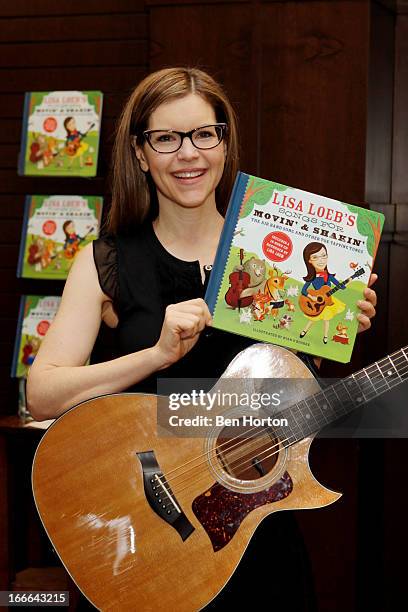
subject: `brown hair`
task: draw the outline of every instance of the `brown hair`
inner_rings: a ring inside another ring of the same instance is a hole
[[[199,95],[213,107],[217,122],[224,122],[228,125],[225,137],[227,156],[222,177],[216,189],[217,208],[221,214],[225,213],[232,188],[238,168],[238,141],[236,117],[233,109],[221,86],[208,74],[196,68],[177,67],[160,70],[149,75],[134,89],[127,102],[119,119],[113,151],[112,178],[112,203],[106,226],[108,233],[115,234],[128,231],[148,218],[154,219],[158,213],[158,204],[156,188],[149,172],[145,173],[141,170],[132,145],[132,135],[139,143],[143,142],[143,131],[147,129],[150,116],[161,104],[194,93]]]
[[[67,239],[69,236],[67,229],[68,225],[72,223],[73,222],[70,218],[69,220],[66,220],[63,224],[63,228],[62,228]]]
[[[69,136],[71,132],[70,131],[67,126],[67,124],[75,117],[69,116],[64,120],[63,124],[68,136]]]
[[[302,279],[308,282],[314,280],[316,276],[316,271],[313,265],[309,262],[310,256],[316,253],[322,249],[320,248],[324,248],[327,254],[327,249],[325,245],[318,242],[311,242],[304,248],[303,252],[303,256],[304,260],[307,270],[307,275]],[[328,271],[326,265],[325,270]]]

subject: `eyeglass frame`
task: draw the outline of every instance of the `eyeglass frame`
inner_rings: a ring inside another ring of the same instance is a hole
[[[214,124],[207,124],[193,129],[187,132],[179,131],[171,129],[165,130],[155,129],[157,130],[146,130],[142,132],[142,136],[154,151],[160,154],[169,154],[177,152],[182,146],[185,138],[189,138],[192,144],[196,149],[201,150],[210,150],[216,147],[221,143],[224,138],[226,131],[228,127],[227,123],[216,123]],[[155,149],[150,141],[150,134],[154,133],[157,132],[166,132],[176,134],[180,136],[181,140],[180,144],[178,148],[172,151],[159,151]],[[207,147],[203,148],[199,147],[194,143],[192,139],[192,135],[197,131],[207,127],[221,127],[221,137],[218,143],[211,147]]]
[[[317,261],[319,260],[328,258],[328,254],[327,252],[323,255],[321,255],[316,257],[315,254],[314,254],[310,256],[310,261]]]

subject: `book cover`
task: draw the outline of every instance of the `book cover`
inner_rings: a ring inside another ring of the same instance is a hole
[[[20,175],[41,176],[73,176],[96,177],[99,145],[103,94],[98,91],[54,91],[52,92],[30,92],[25,94],[21,144],[18,169]]]
[[[367,286],[380,240],[384,219],[382,214],[329,198],[239,172],[233,190],[205,299],[212,315],[214,327],[267,342],[345,363],[350,361],[358,326],[358,300],[363,298],[363,290]]]
[[[31,366],[40,347],[41,343],[49,328],[55,316],[59,306],[61,298],[57,296],[41,296],[27,295],[21,297],[14,350],[11,371],[11,377],[26,377]]]
[[[103,199],[98,196],[91,196],[55,195],[49,196],[33,195],[26,197],[17,272],[17,277],[44,279],[66,279],[70,268],[77,253],[90,242],[98,237],[102,213]]]

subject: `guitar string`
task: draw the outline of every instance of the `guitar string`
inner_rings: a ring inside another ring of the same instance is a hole
[[[207,455],[208,451],[206,451],[200,455],[177,467],[169,471],[168,474],[170,474],[187,465]],[[179,475],[172,478],[168,478],[167,477],[166,482],[174,481],[174,480],[188,472],[190,470],[187,470],[187,471],[180,474]],[[388,356],[379,361],[378,364],[383,363],[381,364],[385,365],[385,363],[388,359]],[[259,427],[249,428],[248,433],[259,429]],[[387,390],[387,385],[386,380],[387,380],[384,375],[382,375],[385,383],[384,389]],[[406,358],[402,355],[398,357],[405,363],[406,362]],[[228,441],[227,443],[222,444],[217,448],[219,449],[228,444]],[[232,438],[229,442],[233,441],[235,439],[241,438],[239,437],[241,436],[236,436],[236,438]],[[369,368],[376,368],[376,364],[372,364]],[[242,441],[242,437],[240,441],[240,442],[233,446],[238,446]],[[301,401],[305,401],[308,399],[312,399],[310,398],[314,396],[310,396],[309,398],[304,398],[306,399]],[[324,391],[326,392],[330,391],[331,387],[329,387],[329,388]],[[189,469],[195,469],[200,466],[193,466],[195,467]],[[392,355],[397,354],[397,352],[389,356],[392,357]],[[340,383],[336,383],[341,385],[342,381],[341,380]],[[324,423],[319,425],[324,426]],[[206,463],[205,460],[202,464]],[[332,385],[333,388],[336,385]]]
[[[264,459],[271,457],[281,452],[297,441],[295,436],[293,441],[288,438],[283,440],[269,448],[269,450],[273,449],[277,449]],[[206,472],[203,470],[196,475],[198,477],[192,478],[195,485],[204,478],[206,478],[210,472],[209,473],[207,468]],[[189,485],[177,490],[177,498],[179,498],[181,494],[185,491],[189,489]],[[178,483],[178,486],[187,482],[192,479],[190,478]],[[253,467],[253,463],[249,463],[248,467]],[[279,448],[281,444],[284,445],[280,448]],[[289,443],[285,445],[286,441]],[[249,479],[247,482],[251,482]]]
[[[183,464],[169,471],[168,474],[170,474],[176,471],[182,467],[184,467],[192,462],[205,456],[205,451],[203,454],[196,457]],[[234,446],[238,446],[242,441],[242,440],[241,436],[235,436],[237,437],[233,438],[224,444],[219,445],[218,449],[222,449],[223,446],[226,445],[236,439],[240,439],[240,441],[235,445]],[[253,427],[248,430],[248,433],[259,429],[259,427]],[[314,396],[310,396],[300,401],[305,401],[309,400]],[[376,364],[372,364],[369,368],[374,368],[372,369],[376,370]],[[388,358],[389,357],[382,359],[381,362],[386,362]],[[251,436],[247,436],[246,440],[250,439],[251,437],[255,437],[256,432],[255,435],[250,437]],[[326,393],[330,390],[330,386],[329,388],[324,390]],[[384,381],[386,384],[386,379],[384,375],[383,374]],[[342,384],[342,380],[340,382],[335,384]],[[384,389],[386,390],[387,386],[385,385]],[[318,424],[322,426],[326,424],[322,423],[324,424]],[[402,357],[403,362],[404,362],[404,358]],[[334,388],[337,385],[333,385]],[[169,481],[174,479],[168,479]],[[321,393],[319,391],[317,394]],[[295,403],[292,407],[296,405]],[[181,476],[182,474],[178,475]],[[233,446],[232,447],[229,448],[233,448]]]
[[[271,455],[267,455],[264,457],[261,456],[273,448],[277,448],[275,447],[279,445],[276,445],[272,447],[268,447],[270,448],[265,450],[262,453],[258,454],[257,459],[263,458],[261,459],[263,460],[267,459],[269,456],[273,456]],[[388,384],[385,379],[383,387],[381,390],[381,392],[390,388],[391,388]],[[289,438],[285,438],[285,439],[280,441],[280,443],[284,443],[285,441],[289,441]],[[236,469],[245,465],[245,461],[244,463],[237,466],[234,468]],[[368,397],[368,401],[374,397],[378,394],[376,390],[373,397],[369,398]],[[179,484],[179,485],[185,482],[189,479],[184,479],[184,480],[177,484]],[[248,467],[251,463],[252,462],[247,462]],[[292,443],[297,441],[297,439],[295,439],[295,440],[290,443]],[[395,384],[392,386],[396,386]],[[274,454],[276,453],[271,453]]]
[[[168,484],[169,482],[173,482],[185,474],[187,474],[192,471],[197,469],[198,468],[202,465],[206,465],[207,461],[208,460],[203,460],[199,465],[195,466],[184,472],[172,478],[168,478],[167,477],[163,484]],[[382,375],[383,381],[385,383],[380,391],[375,390],[374,396],[366,400],[368,401],[380,393],[391,388],[387,382],[387,380],[381,370],[380,371]],[[168,473],[171,473],[192,462],[203,457],[209,457],[209,452],[207,451],[201,455],[196,457],[182,465],[175,468]],[[381,360],[365,369],[365,372],[369,370],[370,369],[376,369],[378,364],[386,365],[385,362],[389,361],[389,357],[392,358],[392,355],[399,353],[397,352],[395,353],[394,353],[388,357],[384,358]],[[280,444],[286,441],[290,441],[290,438],[285,438],[284,440],[280,440],[279,444],[277,445],[276,444],[272,446],[267,449],[264,449],[261,454],[255,458],[259,459],[265,453],[274,448]],[[243,442],[241,437],[241,441],[233,446],[243,446],[248,443],[245,439]],[[406,357],[402,355],[398,355],[398,359],[402,360],[402,361],[405,365],[407,360]],[[211,452],[217,452],[217,450],[223,446],[229,443],[225,443],[225,444],[219,446],[218,449],[211,449]],[[236,469],[245,465],[245,461],[243,464],[239,464],[238,466],[235,466],[235,470]],[[183,483],[188,481],[188,479],[185,479],[178,483],[180,484],[184,484]],[[247,463],[248,466],[253,466],[252,460],[248,462]],[[249,450],[246,450],[246,451],[245,455],[243,455],[239,458],[242,458],[248,454]],[[334,388],[336,385],[331,385],[333,386],[325,390],[326,392],[330,390],[330,388]],[[270,456],[263,457],[263,461],[267,458],[272,455],[268,455]],[[254,429],[259,430],[259,426],[252,429]],[[293,436],[295,437],[295,441],[297,441],[296,436],[294,433]],[[319,424],[322,428],[325,424]],[[336,383],[337,385],[343,383],[342,382],[342,381],[339,382],[341,383]],[[256,437],[256,433],[253,437],[252,438]],[[387,363],[387,367],[389,368],[389,366]],[[232,440],[236,439],[237,438],[233,438]],[[362,372],[359,374],[363,374],[363,372]],[[231,468],[232,466],[234,464],[231,464]],[[401,380],[403,379],[400,376]],[[264,445],[263,446],[258,448],[262,448]],[[403,374],[406,372],[402,372]],[[373,384],[374,390],[375,388]],[[293,442],[290,443],[293,444]],[[397,385],[392,385],[395,386]],[[308,399],[310,398],[305,398]]]
[[[295,435],[295,439],[291,441],[287,438],[279,443],[283,444],[282,449],[275,450],[271,453],[262,458],[263,461],[285,450],[298,441]],[[195,479],[195,483],[201,480],[208,475],[202,471],[201,474],[199,472],[199,477]],[[177,490],[177,498],[179,498],[182,493],[188,489],[188,487],[186,487]],[[398,386],[399,382],[390,387],[387,382],[384,386],[385,390],[389,390],[396,386]],[[266,452],[275,448],[275,449],[280,445],[278,444],[272,446],[264,452]],[[401,369],[402,374],[408,373],[408,365],[403,372]],[[375,397],[377,397],[377,393],[373,397],[366,400],[369,401]],[[252,463],[248,462],[248,467],[251,467]],[[182,481],[183,482],[187,482],[189,479]],[[245,463],[237,467],[242,467]],[[285,442],[289,442],[288,444],[284,445]]]
[[[392,388],[387,381],[387,379],[384,379],[380,393],[391,389]],[[257,455],[257,459],[265,460],[270,456],[266,455],[268,456],[262,458],[262,455],[266,452],[272,448],[274,448],[273,445],[270,449],[266,449]],[[379,395],[379,394],[372,383],[371,383],[374,389],[374,394],[371,398],[367,398],[366,402],[367,401],[371,401],[369,400],[373,399]],[[407,365],[405,365],[405,371],[403,371],[404,368],[401,367],[400,370],[403,374],[408,372],[408,365],[404,359],[403,363]],[[341,381],[331,386],[331,388],[334,388],[339,385],[343,383]],[[235,466],[235,470],[242,466],[245,465],[245,462],[242,464],[237,465],[239,466]],[[394,387],[399,385],[401,381],[397,381],[393,386]],[[321,427],[325,424],[321,424],[320,423]],[[284,439],[288,441],[289,438]]]

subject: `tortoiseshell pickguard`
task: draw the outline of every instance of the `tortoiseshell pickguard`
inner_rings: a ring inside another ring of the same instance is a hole
[[[194,500],[192,506],[193,511],[210,538],[214,551],[220,550],[231,540],[242,521],[251,511],[260,506],[282,500],[293,491],[293,483],[289,473],[285,472],[279,480],[270,487],[260,492],[245,494],[230,490],[217,483]]]

